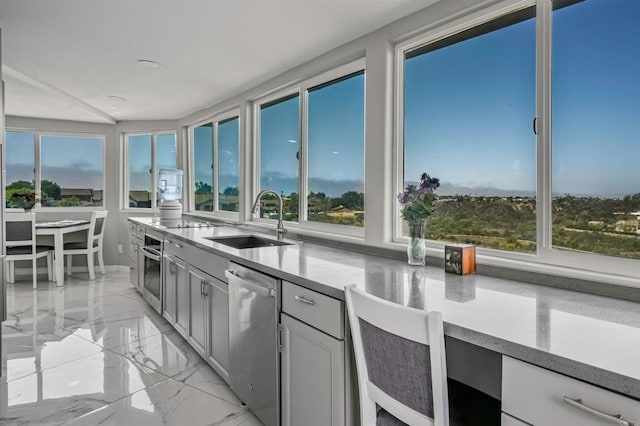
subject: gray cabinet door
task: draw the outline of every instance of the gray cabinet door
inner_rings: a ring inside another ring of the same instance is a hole
[[[187,270],[186,263],[182,260],[177,258],[175,259],[176,283],[176,314],[174,326],[177,331],[184,337],[187,338],[188,334],[189,314],[189,290],[187,276]]]
[[[162,276],[163,286],[164,286],[162,295],[163,297],[163,316],[171,325],[175,325],[176,311],[176,264],[174,259],[171,255],[164,254],[162,264],[163,271]]]
[[[204,358],[206,358],[206,338],[208,318],[208,301],[205,295],[208,290],[207,288],[205,276],[201,271],[188,267],[187,270],[188,294],[189,298],[189,322],[187,331],[188,333],[188,341],[197,352]]]
[[[229,311],[228,284],[209,275],[207,280],[209,287],[207,295],[209,306],[208,348],[207,353],[209,362],[223,378],[228,381],[229,343]]]
[[[134,237],[130,237],[129,244],[129,276],[130,282],[136,289],[139,286],[138,281],[138,251],[139,247],[137,241]]]
[[[338,340],[307,325],[285,314],[281,314],[282,338],[281,378],[282,396],[281,406],[282,412],[282,425],[330,426],[345,425],[344,402],[344,341]]]

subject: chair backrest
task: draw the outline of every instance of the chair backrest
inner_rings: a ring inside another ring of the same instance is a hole
[[[26,246],[31,246],[34,251],[35,249],[36,242],[35,237],[35,213],[7,213],[5,219],[5,241],[7,247]]]
[[[108,212],[107,210],[102,210],[98,211],[93,211],[92,213],[88,235],[87,247],[92,247],[96,239],[101,245],[104,233],[105,223]]]
[[[360,396],[362,425],[376,424],[376,404],[399,420],[410,425],[449,425],[446,364],[442,316],[439,312],[428,312],[403,306],[374,297],[351,285],[345,288],[348,313],[353,339]]]

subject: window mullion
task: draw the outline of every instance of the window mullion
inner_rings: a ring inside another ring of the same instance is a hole
[[[299,222],[307,221],[308,215],[308,204],[307,200],[308,188],[308,90],[301,90],[300,97],[300,133],[299,156],[298,160],[299,170]]]
[[[537,130],[537,207],[538,211],[537,220],[537,230],[538,254],[544,255],[552,248],[551,231],[552,201],[551,176],[551,76],[551,34],[552,0],[542,0],[537,2],[536,19],[536,66],[537,90],[536,97],[537,101],[536,112],[537,120],[536,124]]]
[[[150,171],[152,179],[151,180],[152,185],[151,186],[151,209],[157,207],[158,200],[157,199],[157,181],[156,183],[157,178],[156,161],[156,152],[157,138],[157,134],[153,133],[152,135],[151,154],[151,167]]]
[[[212,143],[213,147],[212,152],[211,166],[212,172],[212,201],[212,211],[219,211],[219,195],[220,191],[219,184],[219,155],[218,151],[219,141],[219,137],[218,133],[219,127],[219,122],[215,122],[213,125],[212,138]]]
[[[41,185],[40,179],[41,175],[41,132],[37,131],[39,132],[34,132],[34,160],[35,158],[34,167],[34,189],[37,195],[39,193],[42,200]]]

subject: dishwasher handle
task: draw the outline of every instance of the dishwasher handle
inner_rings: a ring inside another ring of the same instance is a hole
[[[236,272],[232,270],[225,270],[225,274],[228,279],[233,282],[237,285],[244,288],[261,295],[265,297],[275,297],[275,289],[263,286],[258,283],[250,282],[239,276],[238,276]]]

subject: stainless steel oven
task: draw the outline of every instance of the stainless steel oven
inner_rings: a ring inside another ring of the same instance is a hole
[[[147,230],[144,240],[144,244],[141,249],[143,253],[143,264],[138,266],[142,269],[143,281],[143,297],[158,313],[162,314],[162,288],[161,273],[162,251],[162,238],[161,234]]]

